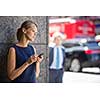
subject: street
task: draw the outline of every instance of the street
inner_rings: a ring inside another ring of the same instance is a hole
[[[83,82],[96,83],[100,83],[100,73],[99,75],[100,71],[99,73],[100,70],[97,68],[85,68],[81,71],[83,72],[70,72],[68,71],[64,72],[63,83],[74,82]]]

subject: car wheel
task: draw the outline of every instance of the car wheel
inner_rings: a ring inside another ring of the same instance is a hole
[[[71,60],[69,59],[65,59],[64,66],[65,71],[69,71],[70,65]]]
[[[77,72],[81,71],[81,65],[79,59],[75,58],[71,61],[70,70],[70,71]]]

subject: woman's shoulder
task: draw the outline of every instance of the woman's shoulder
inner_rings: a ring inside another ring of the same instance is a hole
[[[36,55],[36,49],[34,45],[28,45],[30,48],[31,46],[31,48],[35,53]]]
[[[11,53],[15,53],[15,48],[12,46],[10,47],[8,52]]]
[[[9,49],[15,49],[16,44],[11,44],[13,45],[10,45]]]
[[[28,47],[32,47],[31,48],[35,49],[35,46],[29,44]]]

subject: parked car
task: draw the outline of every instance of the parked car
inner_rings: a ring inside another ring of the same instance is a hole
[[[65,64],[65,70],[76,71],[74,72],[82,71],[82,68],[87,67],[99,67],[100,69],[100,43],[97,42],[93,39],[74,39],[72,40],[68,40],[62,43],[65,48],[66,55]]]

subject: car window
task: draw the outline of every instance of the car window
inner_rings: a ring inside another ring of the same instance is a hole
[[[100,47],[97,42],[89,42],[85,44],[84,45],[84,46],[88,46],[90,48],[100,48]]]
[[[98,43],[96,42],[89,42],[83,45],[90,47],[93,46],[91,47],[95,46],[98,46]]]
[[[78,46],[80,46],[80,44],[74,43],[64,43],[63,46],[67,48]]]

